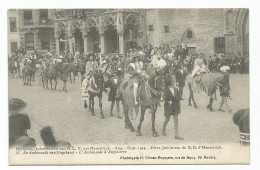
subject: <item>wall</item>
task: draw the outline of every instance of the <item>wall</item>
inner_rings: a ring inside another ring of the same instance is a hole
[[[184,43],[185,44],[190,43],[191,46],[196,46],[196,50],[208,54],[212,54],[214,51],[214,37],[224,37],[224,9],[151,9],[146,11],[146,17],[147,25],[153,25],[155,31],[147,31],[148,41],[155,46],[166,44],[172,45],[176,46],[176,45]],[[189,28],[196,34],[196,38],[189,41],[191,42],[187,42],[182,39],[183,33]],[[167,33],[164,32],[164,26],[169,26],[170,31]]]
[[[21,47],[20,46],[19,33],[19,25],[18,10],[14,9],[10,10],[8,10],[8,56],[11,56],[12,55],[11,50],[11,42],[17,42],[17,48]],[[16,17],[16,20],[17,32],[10,32],[10,17]]]

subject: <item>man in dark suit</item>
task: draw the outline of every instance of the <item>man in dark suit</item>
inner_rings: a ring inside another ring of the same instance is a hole
[[[185,81],[187,74],[187,68],[184,67],[183,63],[180,63],[179,67],[176,71],[176,76],[177,86],[179,87],[180,99],[183,100],[182,96],[183,94],[183,89],[185,85]]]
[[[171,75],[167,75],[165,79],[165,83],[166,87],[164,93],[164,101],[165,99],[164,106],[164,112],[165,120],[163,126],[162,135],[165,136],[166,136],[166,127],[170,119],[170,116],[173,116],[174,122],[175,135],[175,139],[182,140],[184,139],[179,135],[178,130],[178,116],[181,112],[180,98],[180,94],[179,93],[178,88],[174,87],[175,81],[174,83],[174,79]]]
[[[185,47],[181,49],[181,59],[182,61],[185,60],[188,54],[188,49],[186,44]]]

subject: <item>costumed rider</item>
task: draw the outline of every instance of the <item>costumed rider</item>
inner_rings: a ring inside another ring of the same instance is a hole
[[[194,77],[196,76],[194,75],[200,75],[202,73],[209,72],[205,65],[205,64],[202,57],[204,56],[201,54],[199,54],[199,57],[195,59],[194,64],[193,70],[191,76]]]
[[[83,100],[87,100],[88,96],[89,81],[93,74],[97,69],[98,67],[98,63],[94,60],[94,56],[92,55],[90,55],[90,59],[86,64],[86,68],[85,66],[86,70],[85,73],[82,77],[81,81],[82,83],[81,82],[82,98]]]
[[[138,89],[138,84],[140,80],[142,80],[143,77],[144,79],[146,75],[143,69],[143,62],[141,61],[140,60],[138,53],[132,53],[130,57],[132,58],[130,63],[127,67],[127,71],[129,74],[131,83],[133,84],[133,89],[134,99],[135,105],[138,105],[137,95]]]

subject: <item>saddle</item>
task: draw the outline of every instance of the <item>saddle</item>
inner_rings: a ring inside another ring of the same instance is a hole
[[[201,80],[201,79],[205,73],[200,73],[200,74],[193,77],[193,79],[194,79],[196,84],[199,84]]]

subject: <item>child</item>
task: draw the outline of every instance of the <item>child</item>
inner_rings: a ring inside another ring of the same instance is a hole
[[[86,102],[88,98],[88,94],[89,82],[90,77],[91,79],[91,74],[86,75],[86,74],[82,76],[81,81],[82,98],[84,101],[84,108],[87,108],[88,106]]]
[[[222,108],[225,103],[225,105],[226,107],[231,114],[232,110],[230,107],[228,101],[229,103],[230,97],[230,91],[229,78],[229,74],[227,72],[231,69],[227,66],[223,66],[220,68],[221,72],[225,75],[224,76],[225,81],[223,85],[219,87],[220,93],[220,95],[222,98],[219,109],[219,111],[224,112],[225,112]]]
[[[166,136],[166,127],[170,119],[171,114],[172,115],[174,120],[175,135],[175,139],[183,140],[183,139],[180,135],[179,137],[178,128],[178,117],[179,113],[181,113],[180,99],[180,95],[179,90],[173,85],[175,84],[174,79],[171,75],[169,75],[165,77],[165,82],[166,88],[164,94],[164,101],[165,99],[164,106],[164,112],[165,120],[163,126],[162,135],[165,136]]]
[[[117,118],[121,119],[122,117],[120,113],[120,105],[119,107],[120,99],[122,102],[122,95],[117,96],[117,90],[119,86],[122,81],[119,75],[118,76],[118,72],[115,71],[112,76],[112,78],[105,82],[105,88],[110,88],[109,94],[108,97],[108,101],[111,101],[110,114],[110,116],[113,116],[113,108],[115,103],[116,103],[117,109]]]
[[[26,105],[24,101],[20,99],[16,98],[11,98],[13,99],[9,99],[9,147],[16,146],[36,146],[36,144],[35,139],[31,138],[28,137],[27,130],[29,130],[31,127],[31,123],[29,118],[27,114],[21,114],[20,112],[26,108]]]

